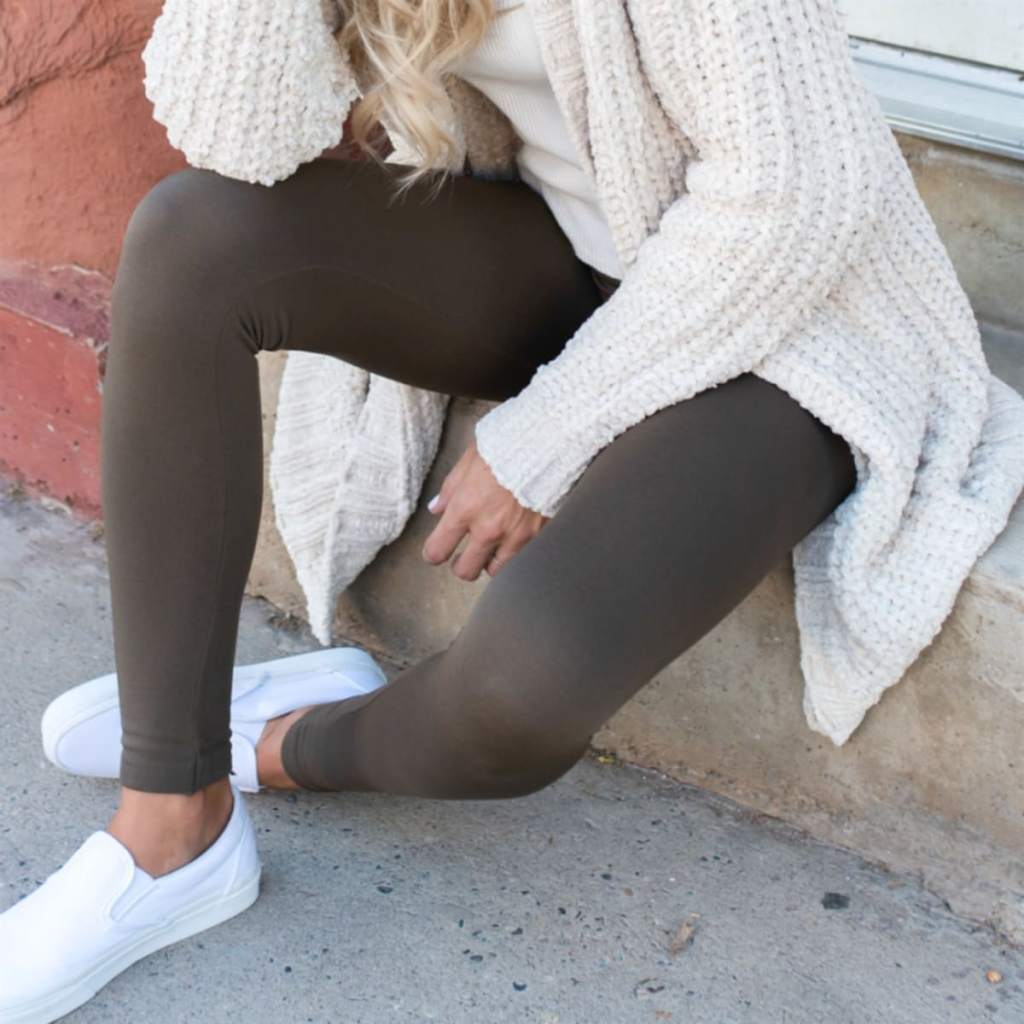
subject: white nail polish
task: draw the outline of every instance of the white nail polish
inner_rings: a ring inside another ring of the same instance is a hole
[[[435,495],[428,503],[428,509],[433,512],[440,498],[440,495]]]

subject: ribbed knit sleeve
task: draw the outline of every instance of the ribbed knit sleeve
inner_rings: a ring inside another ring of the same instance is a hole
[[[360,94],[346,58],[332,34],[341,21],[335,0],[166,0],[143,52],[145,93],[154,105],[154,118],[166,127],[170,143],[183,152],[190,165],[267,186],[290,175],[297,167],[340,141],[350,104]]]
[[[819,303],[856,255],[868,222],[876,215],[879,191],[879,117],[867,107],[873,100],[856,78],[845,34],[830,0],[723,0],[682,5],[670,0],[639,0],[632,5],[641,61],[665,111],[697,149],[686,170],[686,192],[666,208],[656,230],[640,244],[618,290],[582,324],[558,357],[539,369],[523,392],[489,412],[475,427],[479,451],[501,483],[526,506],[552,516],[590,460],[622,431],[656,411],[756,367]]]

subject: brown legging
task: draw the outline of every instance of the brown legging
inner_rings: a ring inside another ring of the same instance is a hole
[[[241,601],[255,546],[262,499],[261,407],[256,358],[261,350],[298,349],[328,354],[419,387],[500,401],[526,387],[536,367],[552,359],[602,300],[589,267],[579,259],[542,198],[523,182],[452,177],[432,202],[426,182],[392,203],[392,167],[320,157],[269,189],[191,167],[162,179],[138,204],[128,225],[115,281],[102,419],[102,479],[117,671],[124,732],[120,781],[138,790],[192,793],[230,771],[229,701]],[[659,671],[716,624],[852,490],[856,474],[848,445],[779,388],[747,373],[635,424],[598,453],[554,519],[487,584],[457,638],[371,695],[316,707],[286,733],[282,755],[286,772],[312,790],[368,790],[442,798],[508,797],[533,792],[561,776],[582,755],[593,732]]]

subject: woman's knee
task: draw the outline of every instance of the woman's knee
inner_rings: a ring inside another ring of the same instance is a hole
[[[137,203],[126,227],[112,293],[111,314],[111,346],[135,349],[173,346],[176,356],[182,356],[187,348],[204,359],[212,338],[239,338],[251,353],[257,346],[241,329],[226,336],[220,329],[234,299],[264,267],[264,253],[272,253],[272,246],[260,238],[268,230],[259,213],[266,198],[259,193],[263,188],[203,169],[187,168],[159,180]]]
[[[472,788],[482,795],[507,797],[528,795],[548,786],[566,773],[585,754],[591,735],[581,724],[550,713],[550,705],[539,695],[549,687],[558,685],[557,681],[544,682],[535,676],[525,679],[513,670],[495,668],[484,677],[479,677],[472,694],[463,699],[459,713],[457,747],[466,769],[472,777]]]
[[[477,742],[468,746],[468,763],[470,767],[470,790],[481,798],[489,797],[508,798],[530,795],[547,787],[567,773],[583,756],[587,748],[586,742],[573,748],[564,742],[551,744],[545,730],[535,728],[513,729],[503,726],[498,729],[481,731]]]
[[[238,252],[245,239],[242,234],[250,229],[243,218],[225,215],[228,209],[238,210],[251,191],[262,187],[226,177],[208,170],[188,167],[162,178],[146,192],[133,209],[123,237],[119,277],[127,264],[131,270],[140,263],[166,277],[170,275],[170,283],[187,274],[196,280],[208,280],[230,252]]]

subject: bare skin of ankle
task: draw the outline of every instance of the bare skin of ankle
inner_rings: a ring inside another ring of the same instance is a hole
[[[191,795],[152,793],[123,787],[120,806],[106,829],[126,847],[140,867],[155,877],[174,871],[198,857],[220,836],[231,815],[233,804],[229,778],[224,778]],[[259,783],[272,789],[297,790],[302,789],[285,771],[281,758],[281,749],[284,737],[290,726],[315,705],[309,705],[268,721],[257,743],[257,775]]]
[[[229,779],[224,778],[190,795],[155,793],[123,788],[120,806],[105,829],[129,850],[139,867],[155,877],[171,872],[195,859],[215,842],[225,827],[233,809],[233,800]]]
[[[311,705],[294,710],[286,715],[271,719],[267,722],[256,746],[257,775],[259,783],[272,789],[293,790],[302,788],[286,774],[281,757],[281,750],[284,737],[291,725],[311,709]]]
[[[231,815],[233,804],[229,778],[224,778],[190,795],[146,792],[123,787],[120,806],[105,829],[129,850],[139,867],[155,877],[169,873],[192,861],[212,845],[221,834]],[[292,790],[302,789],[286,773],[281,760],[281,747],[284,736],[291,724],[311,709],[311,705],[268,721],[257,743],[257,774],[260,784],[273,789]]]

